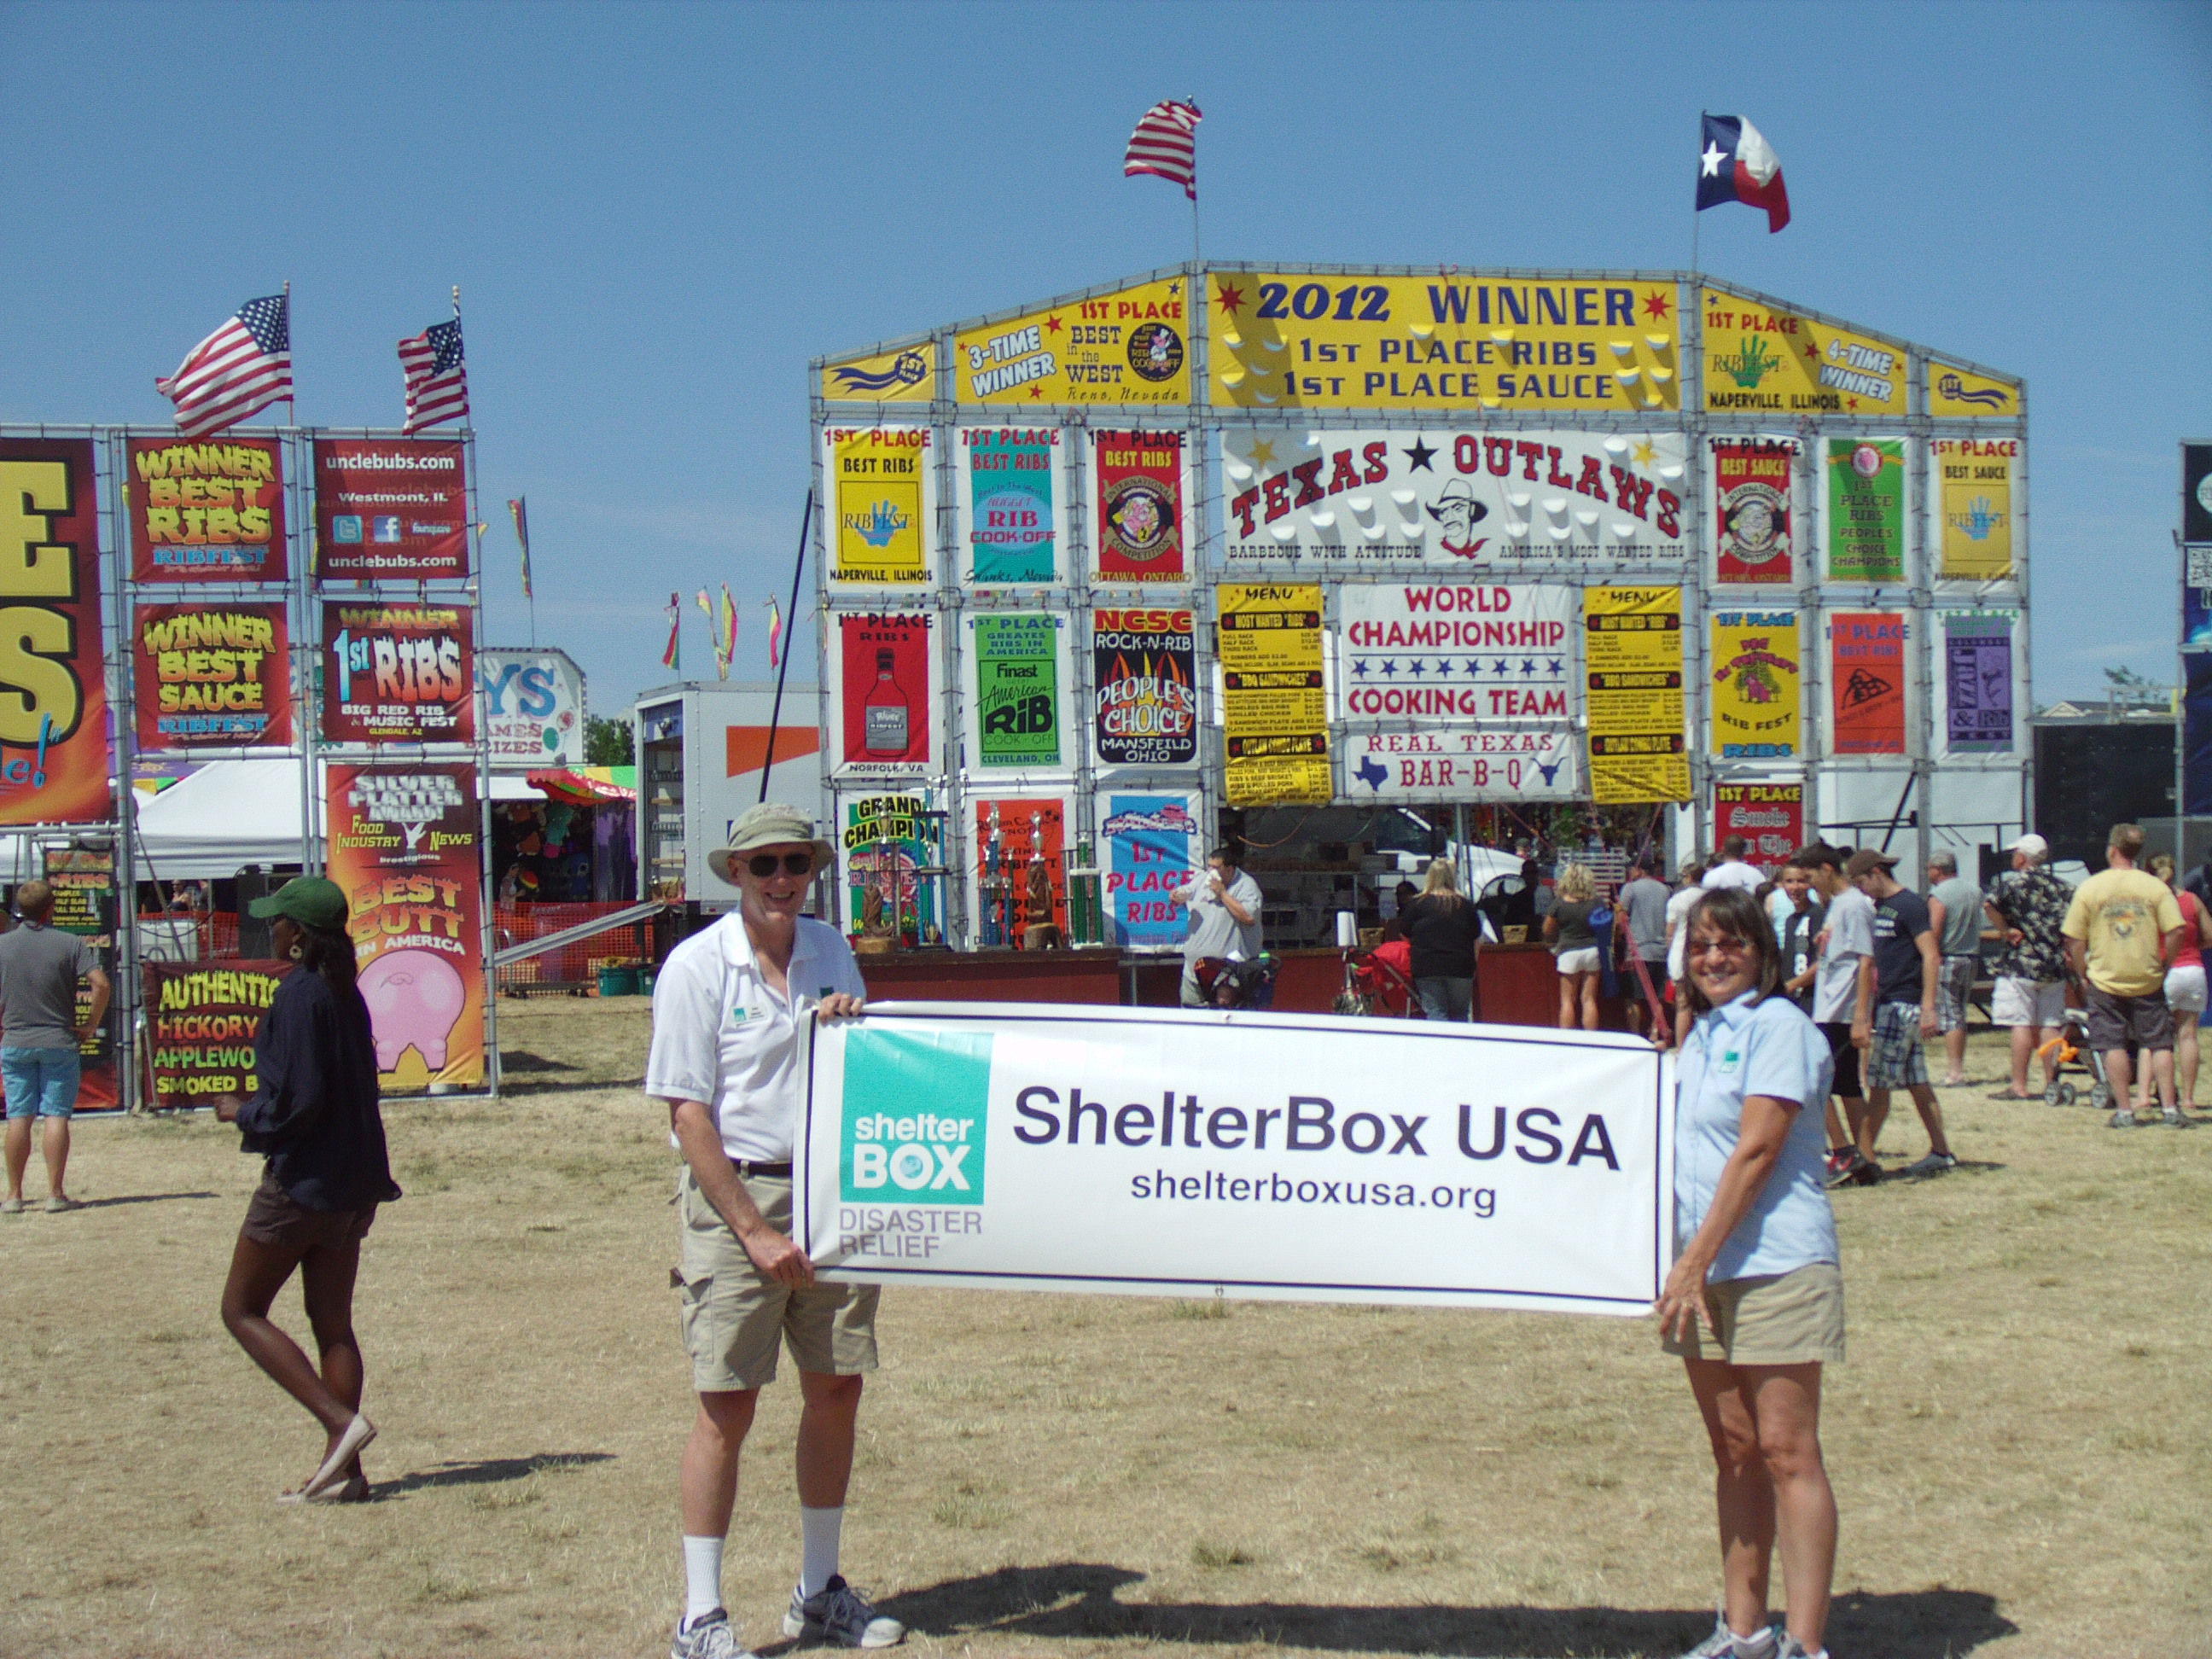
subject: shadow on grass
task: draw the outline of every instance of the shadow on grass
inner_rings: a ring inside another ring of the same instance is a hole
[[[381,1500],[417,1491],[446,1487],[491,1485],[523,1480],[540,1473],[555,1473],[613,1460],[615,1455],[602,1451],[565,1454],[541,1454],[526,1457],[449,1462],[428,1471],[413,1472],[390,1480],[373,1483],[371,1499]]]
[[[196,1190],[181,1192],[123,1195],[82,1200],[82,1208],[89,1209],[126,1206],[163,1201],[216,1200],[222,1195],[215,1192]]]
[[[643,1078],[573,1081],[548,1079],[541,1080],[528,1077],[518,1079],[508,1076],[502,1069],[501,1095],[518,1097],[563,1093],[599,1091],[642,1088]]]
[[[1253,1644],[1358,1653],[1448,1653],[1514,1659],[1613,1659],[1680,1653],[1712,1632],[1712,1611],[1576,1607],[1123,1602],[1115,1593],[1145,1580],[1143,1572],[1099,1564],[1066,1563],[955,1580],[888,1597],[878,1607],[926,1635],[948,1638],[982,1632],[1081,1641],[1133,1638],[1159,1643]],[[1835,1598],[1826,1638],[1832,1651],[1883,1654],[1889,1659],[1960,1659],[1980,1644],[2017,1632],[1987,1593],[1938,1589],[1889,1595],[1853,1592]]]
[[[526,1050],[501,1048],[501,1063],[502,1073],[574,1073],[578,1066],[544,1057]]]

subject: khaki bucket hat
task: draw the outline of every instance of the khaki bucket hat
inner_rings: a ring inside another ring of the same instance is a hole
[[[762,848],[781,844],[806,844],[813,849],[817,870],[835,866],[835,848],[830,842],[817,836],[813,822],[791,805],[768,802],[749,810],[732,824],[729,847],[710,852],[707,861],[714,876],[733,887],[738,884],[736,869],[744,858]]]

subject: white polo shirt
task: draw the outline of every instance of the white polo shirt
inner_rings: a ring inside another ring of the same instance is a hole
[[[655,981],[653,1030],[643,1090],[653,1097],[699,1101],[712,1107],[726,1152],[731,1158],[761,1163],[781,1163],[793,1158],[804,1083],[799,1069],[799,1029],[825,995],[838,992],[865,998],[867,989],[848,944],[833,927],[799,917],[787,976],[789,1000],[771,991],[753,951],[740,912],[732,911],[713,927],[683,941],[671,953]]]

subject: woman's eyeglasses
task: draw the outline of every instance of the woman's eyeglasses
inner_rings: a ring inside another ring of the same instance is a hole
[[[814,866],[813,854],[809,851],[782,855],[780,860],[776,855],[764,854],[753,856],[747,862],[747,867],[756,878],[764,879],[775,874],[780,866],[784,872],[793,876],[804,876],[811,873]]]
[[[1751,949],[1749,942],[1740,938],[1730,937],[1689,941],[1686,947],[1686,957],[1694,957],[1711,955],[1734,957],[1747,954]]]

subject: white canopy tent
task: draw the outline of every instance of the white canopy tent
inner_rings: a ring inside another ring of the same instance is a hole
[[[213,761],[155,796],[138,796],[137,879],[169,881],[233,878],[245,864],[298,866],[301,859],[301,762],[295,757]],[[518,775],[495,774],[490,779],[492,800],[543,799],[543,793]],[[319,787],[328,763],[318,762]]]

